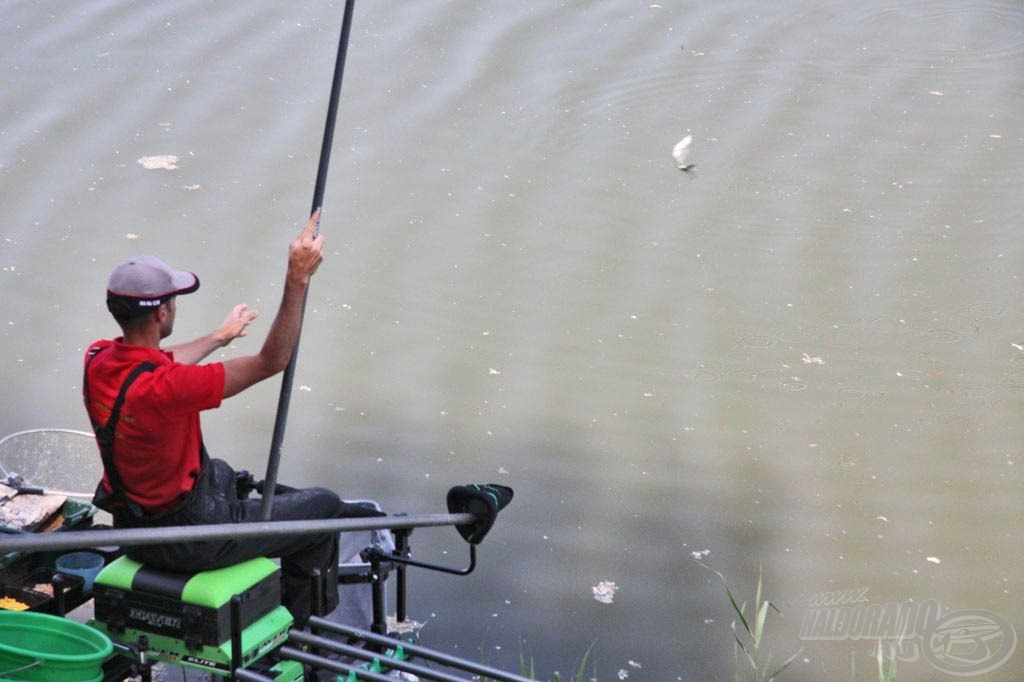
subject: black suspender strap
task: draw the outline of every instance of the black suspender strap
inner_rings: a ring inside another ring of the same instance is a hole
[[[133,368],[123,383],[112,407],[110,416],[105,424],[101,424],[90,417],[97,440],[105,472],[112,487],[115,500],[128,505],[136,514],[141,512],[136,504],[132,503],[126,495],[123,481],[115,464],[113,454],[115,439],[115,430],[120,417],[120,413],[128,390],[138,377],[143,373],[153,371],[157,368],[153,363],[146,361]],[[91,353],[86,363],[83,384],[83,392],[88,402],[88,371],[92,361],[98,353],[110,347],[105,345]]]

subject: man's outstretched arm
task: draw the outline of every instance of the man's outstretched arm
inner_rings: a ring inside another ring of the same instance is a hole
[[[247,304],[242,303],[234,307],[220,327],[212,333],[188,342],[164,349],[173,353],[176,361],[185,364],[196,364],[201,361],[214,351],[227,345],[236,338],[246,336],[246,328],[258,315],[258,311],[248,309]]]
[[[297,343],[302,323],[302,308],[309,282],[323,260],[324,237],[317,232],[320,215],[319,209],[313,215],[301,233],[290,245],[288,264],[281,304],[262,347],[258,354],[231,359],[224,362],[225,376],[224,398],[230,397],[258,382],[284,370]]]

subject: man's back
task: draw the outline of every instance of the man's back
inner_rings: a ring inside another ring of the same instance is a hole
[[[133,369],[146,362],[155,366],[154,371],[140,374],[127,393],[115,431],[114,460],[128,497],[150,513],[174,508],[192,488],[200,467],[201,435],[199,411],[219,407],[223,393],[224,373],[222,364],[188,365],[174,362],[170,354],[153,348],[114,341],[98,341],[91,346],[87,354],[86,406],[91,420],[101,425],[106,424],[119,391]],[[105,475],[104,481],[110,491],[109,480]]]

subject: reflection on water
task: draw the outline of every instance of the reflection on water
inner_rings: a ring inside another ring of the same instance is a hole
[[[875,603],[935,600],[947,609],[990,609],[1017,627],[1021,556],[1015,533],[1024,498],[1016,451],[1024,402],[1024,335],[1016,301],[1023,254],[1016,231],[1024,212],[1019,189],[1024,12],[1018,3],[704,3],[488,4],[423,0],[396,5],[361,3],[355,20],[322,227],[331,250],[311,292],[282,467],[288,480],[326,483],[353,497],[376,497],[391,511],[438,511],[449,484],[491,480],[514,486],[517,497],[483,547],[480,567],[470,579],[414,574],[411,606],[430,644],[515,669],[522,654],[542,673],[571,671],[590,646],[598,679],[724,679],[731,675],[731,608],[712,566],[748,601],[761,566],[769,598],[786,614],[770,616],[766,646],[779,662],[803,646],[788,679],[848,679],[852,654],[861,680],[872,665],[867,642],[800,640],[800,626],[812,594],[863,588]],[[109,266],[141,251],[198,271],[204,288],[179,306],[178,335],[204,333],[242,299],[269,314],[278,299],[285,244],[301,221],[312,188],[341,5],[259,3],[144,5],[13,2],[0,22],[6,80],[0,103],[0,331],[8,390],[0,432],[43,426],[86,427],[79,396],[80,354],[88,341],[114,333],[101,301]],[[270,384],[233,399],[204,419],[211,448],[241,466],[259,470],[265,461],[278,387]],[[461,557],[455,536],[428,530],[412,539],[422,556]],[[689,133],[697,178],[678,173],[670,150]],[[900,663],[900,679],[934,679],[935,666],[923,660]],[[979,679],[1016,679],[1024,670],[1013,658]],[[138,158],[177,155],[176,170],[144,170]],[[251,351],[266,328],[265,324],[224,354]],[[615,584],[612,603],[595,601],[593,587]]]

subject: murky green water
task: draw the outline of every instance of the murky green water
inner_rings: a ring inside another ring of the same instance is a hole
[[[804,648],[784,680],[876,680],[868,641],[801,631],[813,595],[856,588],[873,605],[936,600],[944,609],[992,611],[1021,635],[1022,410],[1024,398],[1024,327],[1019,309],[1024,127],[1024,8],[1017,2],[529,2],[361,2],[357,7],[322,227],[331,251],[311,291],[281,474],[287,481],[328,484],[350,497],[374,497],[391,511],[439,512],[450,484],[491,480],[514,486],[517,496],[483,546],[479,570],[468,578],[413,574],[411,604],[428,644],[515,669],[524,653],[543,675],[571,672],[588,647],[599,680],[731,680],[731,609],[713,567],[748,601],[762,566],[768,596],[785,614],[771,614],[761,656],[777,662]],[[207,332],[239,301],[267,313],[229,355],[257,349],[279,295],[285,248],[309,208],[342,3],[6,2],[0,17],[0,343],[6,387],[0,433],[45,426],[88,428],[80,402],[80,353],[91,340],[116,333],[102,302],[107,273],[123,257],[148,252],[199,273],[203,289],[179,303],[177,337]],[[207,441],[214,453],[256,471],[264,468],[278,394],[270,381],[204,418]],[[900,680],[938,680],[956,669],[952,648],[916,633],[917,662],[900,662]],[[435,530],[412,536],[416,553],[460,564],[464,557],[455,533]],[[669,151],[691,132],[696,178],[677,171]],[[973,679],[1016,680],[1024,674],[1020,653]],[[144,170],[139,157],[177,154],[178,170]],[[596,602],[591,589],[606,580],[617,585],[612,604]],[[959,653],[989,651],[968,638]],[[993,658],[1004,640],[988,638]]]

